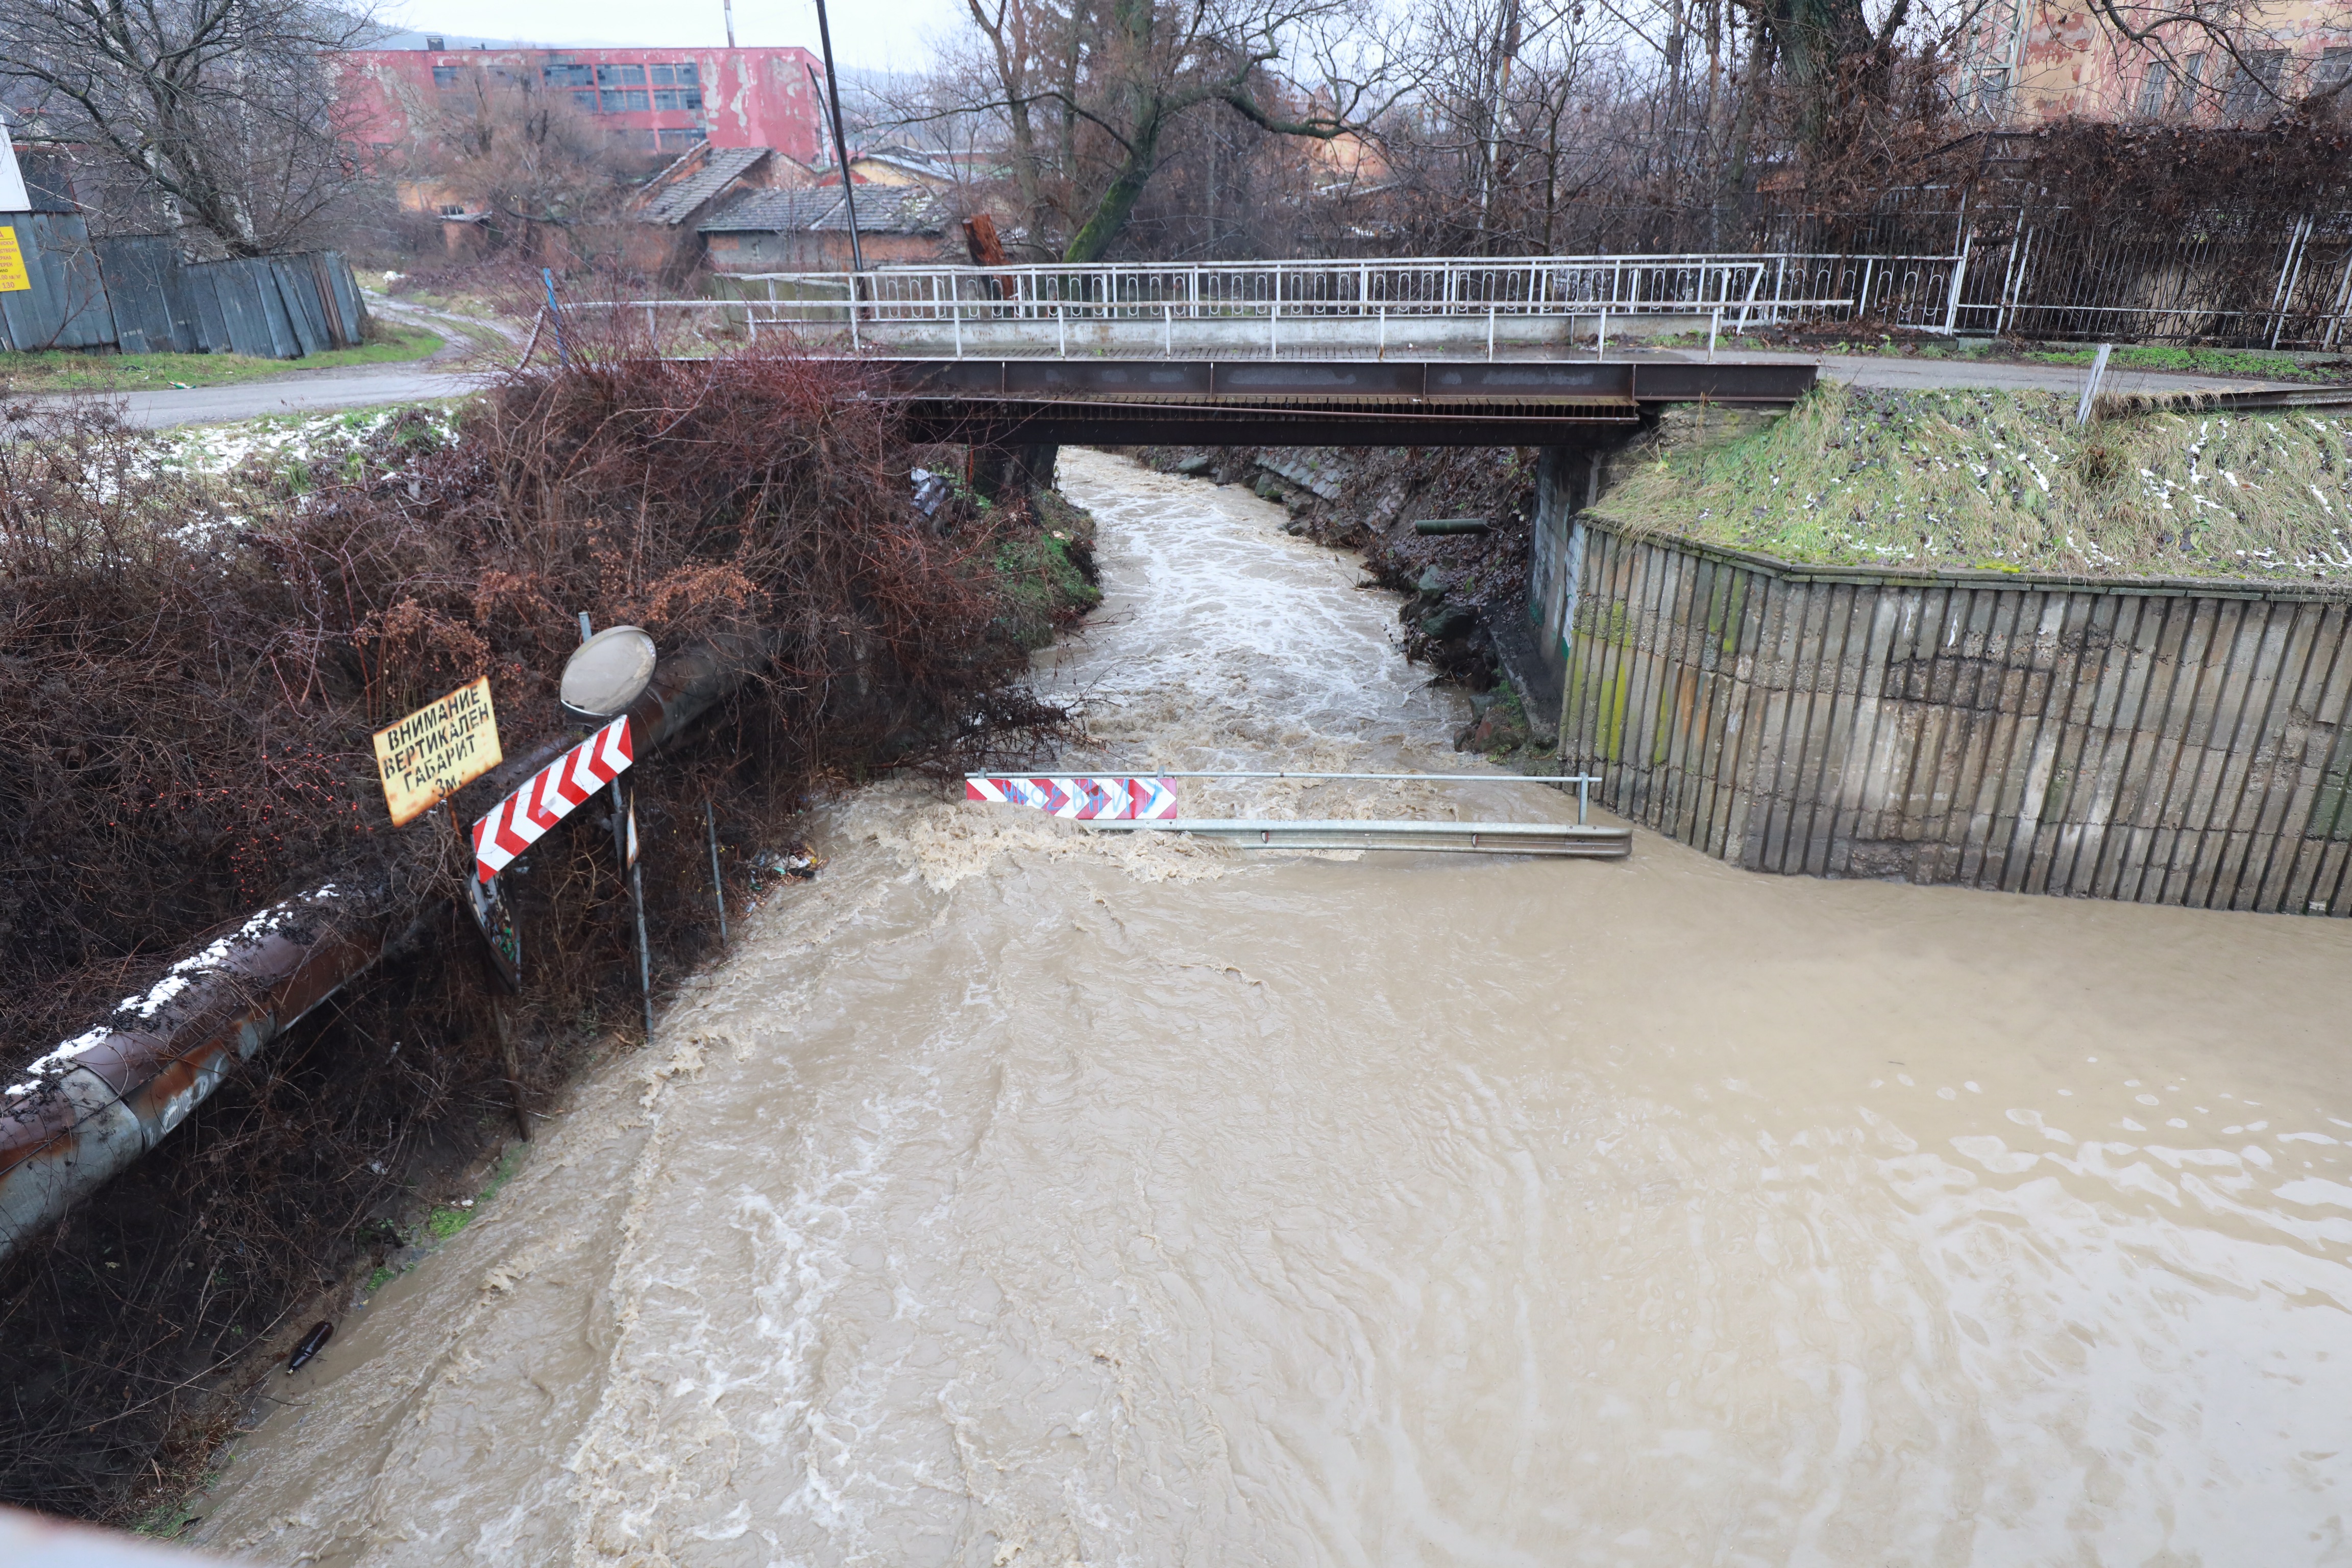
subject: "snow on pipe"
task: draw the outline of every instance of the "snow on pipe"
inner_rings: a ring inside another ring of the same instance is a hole
[[[105,1020],[36,1059],[21,1080],[0,1089],[0,1261],[155,1145],[219,1086],[227,1074],[384,956],[403,927],[400,913],[362,890],[332,883],[269,907],[175,964],[145,994],[126,998]],[[767,663],[767,646],[748,636],[688,648],[659,663],[650,687],[628,710],[641,755],[666,743]],[[576,741],[566,734],[548,741],[490,775],[495,786],[509,790]]]

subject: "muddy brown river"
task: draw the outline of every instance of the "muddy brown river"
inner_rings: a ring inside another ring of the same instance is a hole
[[[2352,1562],[2351,933],[2345,923],[1745,874],[1643,832],[1629,862],[1251,853],[1160,837],[1097,837],[1019,812],[885,784],[824,810],[824,873],[741,921],[736,955],[671,1005],[652,1047],[591,1077],[471,1227],[356,1312],[228,1467],[199,1539],[267,1564],[2297,1564]],[[1465,713],[1391,649],[1396,599],[1358,588],[1355,561],[1286,537],[1257,498],[1068,451],[1065,486],[1101,519],[1107,604],[1039,679],[1086,702],[1105,765],[1462,770],[1445,740]],[[1527,784],[1186,787],[1188,815],[1572,816],[1573,802]]]

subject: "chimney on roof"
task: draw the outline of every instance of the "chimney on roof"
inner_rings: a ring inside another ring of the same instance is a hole
[[[442,52],[445,48],[445,41],[443,36],[434,35],[427,35],[425,41],[425,47],[428,51],[435,52]]]

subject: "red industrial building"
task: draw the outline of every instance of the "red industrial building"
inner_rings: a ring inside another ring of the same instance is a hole
[[[406,140],[412,113],[437,93],[466,85],[470,72],[567,93],[634,151],[674,155],[706,142],[717,148],[771,148],[805,165],[819,161],[824,149],[824,121],[811,71],[823,72],[816,56],[803,48],[598,48],[434,47],[441,40],[427,37],[425,47],[352,51],[346,58],[346,109],[352,135],[361,142],[387,149]]]

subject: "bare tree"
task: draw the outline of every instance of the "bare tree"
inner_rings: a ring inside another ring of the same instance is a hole
[[[1172,132],[1193,111],[1215,105],[1273,135],[1324,142],[1361,133],[1387,101],[1374,10],[1360,0],[966,0],[973,30],[959,79],[964,89],[954,111],[992,116],[1002,124],[1001,152],[1022,213],[1028,248],[1076,262],[1099,258],[1118,242],[1165,160]],[[1293,72],[1280,76],[1268,68],[1287,59]]]
[[[99,153],[134,171],[179,216],[230,255],[253,256],[298,245],[362,183],[363,175],[337,124],[339,53],[366,42],[374,29],[365,14],[296,0],[0,0],[0,82],[37,136]]]
[[[566,93],[544,91],[537,83],[478,70],[467,73],[460,82],[407,107],[412,138],[406,153],[411,171],[446,196],[489,215],[495,241],[535,253],[539,229],[552,228],[573,237],[572,250],[582,249],[577,237],[583,227],[614,220],[631,188],[632,158]]]

